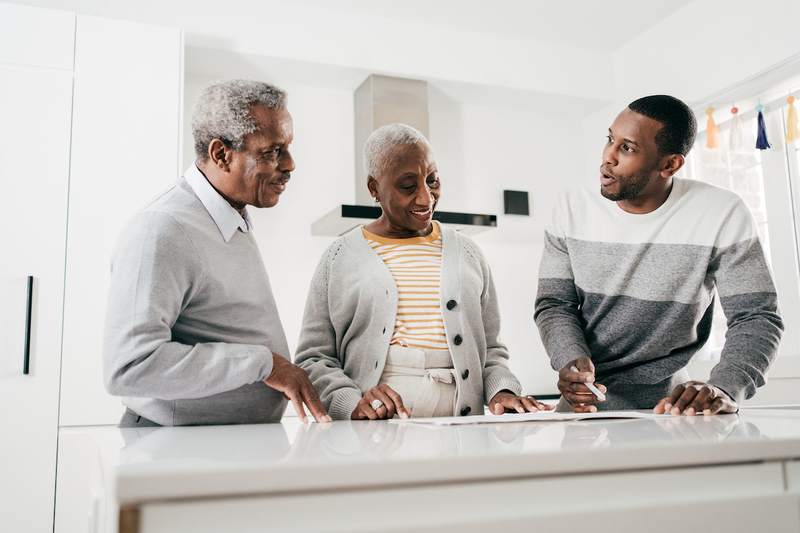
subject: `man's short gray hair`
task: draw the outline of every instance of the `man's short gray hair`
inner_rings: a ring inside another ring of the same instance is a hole
[[[202,93],[195,107],[192,119],[192,131],[196,155],[202,160],[206,160],[208,156],[208,147],[212,140],[219,139],[235,150],[242,150],[244,143],[244,137],[258,129],[251,112],[251,106],[262,105],[268,108],[277,109],[286,107],[286,94],[283,90],[263,82],[247,80],[231,80],[209,86]]]
[[[372,132],[365,143],[364,150],[364,167],[369,176],[376,177],[385,170],[388,163],[388,156],[392,148],[398,145],[413,145],[418,143],[430,148],[430,143],[420,131],[408,125],[400,123],[393,123],[381,127]]]

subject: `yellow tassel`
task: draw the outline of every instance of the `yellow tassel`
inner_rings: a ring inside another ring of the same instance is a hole
[[[706,139],[706,147],[712,149],[718,148],[720,143],[720,136],[719,129],[713,118],[714,108],[710,107],[705,110],[707,116]]]
[[[795,97],[790,95],[787,99],[788,106],[787,115],[787,132],[786,137],[788,142],[793,142],[796,140],[800,139],[800,126],[798,123],[798,119],[797,112],[794,106]]]

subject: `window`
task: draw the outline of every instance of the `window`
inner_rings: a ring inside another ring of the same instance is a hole
[[[786,142],[787,95],[792,94],[800,98],[800,77],[794,77],[752,96],[736,100],[742,135],[738,147],[731,149],[730,142],[732,118],[731,105],[724,106],[717,104],[714,116],[721,133],[719,147],[712,149],[706,148],[706,121],[705,108],[696,110],[700,131],[694,148],[690,154],[681,175],[730,189],[740,195],[753,214],[765,253],[773,272],[782,315],[787,326],[777,359],[800,358],[800,337],[793,326],[800,320],[800,271],[798,267],[798,242],[800,209],[800,142]],[[709,361],[717,360],[725,340],[726,320],[717,300],[713,329],[709,341],[697,357]],[[764,151],[755,149],[757,106],[762,103],[767,135],[772,148]],[[800,111],[800,100],[793,105]]]

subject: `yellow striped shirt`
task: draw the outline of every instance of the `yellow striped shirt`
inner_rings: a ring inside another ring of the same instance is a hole
[[[434,221],[432,233],[428,236],[402,239],[393,239],[381,237],[361,228],[368,243],[384,262],[395,280],[398,293],[398,306],[394,332],[390,344],[429,350],[449,350],[448,346],[440,304],[441,269],[442,261],[442,244],[441,233],[438,223]]]

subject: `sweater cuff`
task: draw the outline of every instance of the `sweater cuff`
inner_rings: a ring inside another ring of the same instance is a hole
[[[509,372],[495,372],[487,376],[484,385],[485,402],[488,406],[488,402],[499,392],[503,390],[508,390],[518,396],[521,394],[521,386],[518,380]]]
[[[722,390],[738,403],[753,396],[756,389],[752,386],[752,382],[748,376],[726,370],[728,371],[717,371],[712,373],[708,383]]]
[[[363,396],[360,390],[353,388],[343,388],[336,391],[332,394],[332,398],[329,409],[329,414],[333,420],[350,420],[351,416],[357,405]]]
[[[262,381],[262,382],[268,378],[272,372],[274,359],[273,360],[273,355],[270,349],[266,347],[258,346],[253,356],[258,358],[260,362],[258,367],[259,371],[257,381]]]

